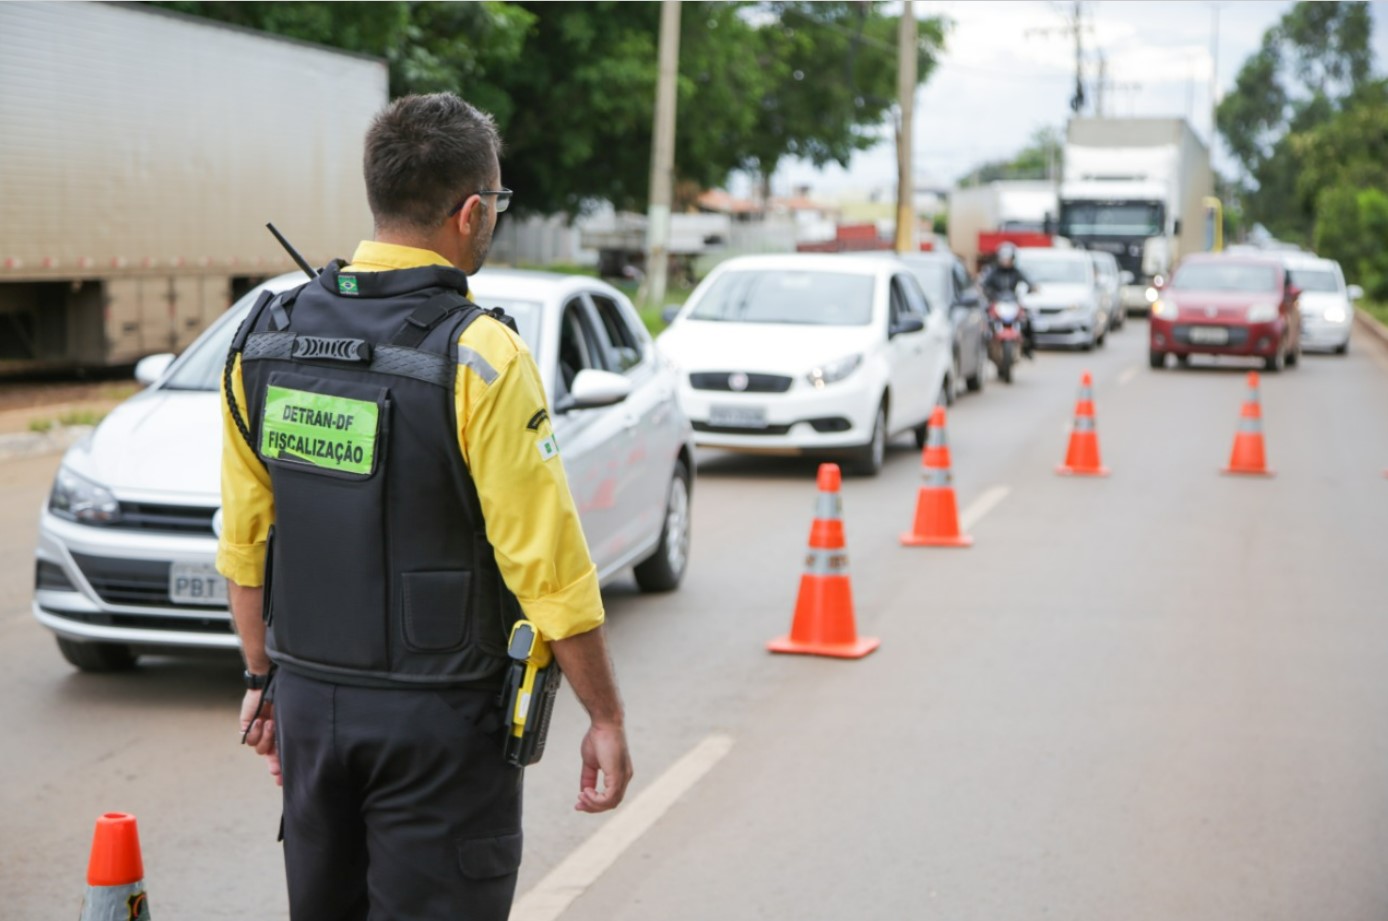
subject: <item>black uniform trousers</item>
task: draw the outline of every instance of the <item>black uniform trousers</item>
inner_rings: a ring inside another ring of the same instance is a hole
[[[284,846],[291,916],[294,921],[504,921],[510,912],[521,855],[522,771],[503,760],[501,719],[495,692],[466,689],[378,689],[326,683],[281,669],[275,679],[274,706],[283,776]]]

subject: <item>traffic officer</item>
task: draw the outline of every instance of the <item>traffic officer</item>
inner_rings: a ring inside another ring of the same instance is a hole
[[[505,762],[499,699],[509,629],[522,616],[538,629],[592,721],[583,740],[577,810],[597,813],[617,806],[632,774],[621,705],[605,644],[599,586],[550,426],[541,379],[530,351],[509,326],[467,301],[468,276],[480,268],[511,192],[500,185],[500,141],[493,119],[450,93],[399,98],[377,116],[366,135],[363,171],[376,230],[345,267],[332,263],[307,285],[259,301],[235,339],[224,388],[223,523],[217,567],[229,579],[231,610],[247,668],[240,729],[283,787],[282,834],[293,919],[503,919],[509,914],[521,853],[521,770]]]

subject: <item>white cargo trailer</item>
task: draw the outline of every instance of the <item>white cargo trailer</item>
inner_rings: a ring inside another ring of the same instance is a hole
[[[1022,245],[1049,245],[1058,213],[1056,184],[1046,181],[1008,181],[998,180],[971,187],[955,189],[950,192],[948,208],[948,236],[951,249],[971,266],[977,266],[991,257],[998,244],[1006,240]]]
[[[1205,201],[1214,193],[1209,152],[1183,118],[1073,118],[1068,125],[1060,200],[1060,233],[1080,246],[1110,252],[1133,278],[1123,289],[1123,305],[1130,310],[1144,311],[1149,304],[1148,288],[1168,274],[1182,255],[1206,249]]]
[[[369,121],[389,98],[385,62],[193,18],[124,4],[0,2],[0,373],[43,368],[77,368],[130,363],[147,354],[178,350],[257,281],[294,267],[263,226],[272,220],[313,263],[345,254],[372,229],[361,177],[362,140]]]

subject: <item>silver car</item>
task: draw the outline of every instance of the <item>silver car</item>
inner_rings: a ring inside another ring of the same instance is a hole
[[[1348,351],[1354,316],[1353,301],[1363,297],[1363,290],[1357,285],[1346,285],[1339,262],[1306,254],[1291,254],[1284,257],[1292,285],[1301,290],[1297,300],[1301,321],[1301,345],[1306,350],[1329,351],[1344,355]]]
[[[161,648],[234,648],[224,581],[214,567],[219,522],[221,427],[218,389],[231,336],[262,289],[281,290],[302,282],[303,275],[284,275],[248,293],[180,356],[151,356],[137,368],[137,377],[151,386],[122,404],[65,456],[40,519],[33,612],[56,636],[61,653],[80,670],[111,670],[132,667],[139,652]],[[639,586],[652,592],[674,589],[683,577],[688,559],[693,456],[690,426],[676,401],[676,382],[629,301],[618,290],[589,277],[489,270],[473,279],[473,298],[482,305],[505,307],[536,357],[552,405],[554,431],[600,579],[608,581],[632,566]]]
[[[1037,345],[1077,346],[1085,350],[1104,345],[1108,329],[1108,315],[1102,306],[1095,267],[1086,251],[1074,249],[1022,247],[1017,251],[1017,265],[1030,281],[1037,286],[1037,290],[1024,296],[1024,304],[1027,310]]]

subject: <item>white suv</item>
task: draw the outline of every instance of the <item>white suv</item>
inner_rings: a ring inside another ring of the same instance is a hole
[[[1328,350],[1342,355],[1348,351],[1354,315],[1353,301],[1363,296],[1362,288],[1356,285],[1346,285],[1340,265],[1336,261],[1307,254],[1291,254],[1283,257],[1293,285],[1300,290],[1298,299],[1301,321],[1301,344],[1305,350]]]

